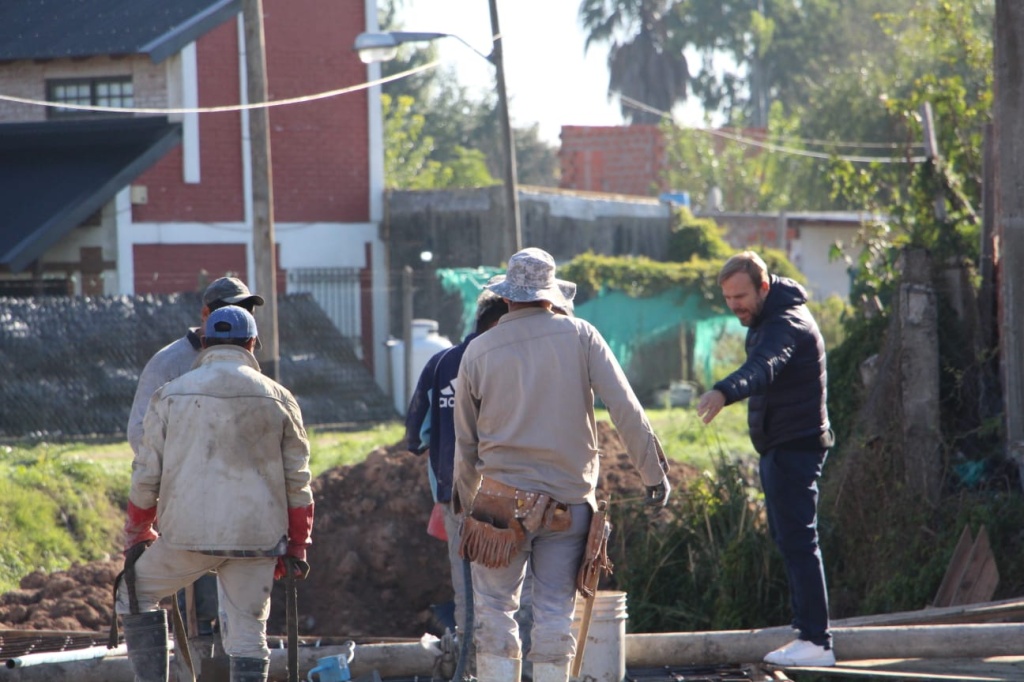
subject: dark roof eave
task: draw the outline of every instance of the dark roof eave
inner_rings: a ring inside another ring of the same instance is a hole
[[[56,213],[36,230],[30,238],[23,241],[9,250],[5,259],[6,270],[13,273],[22,272],[50,248],[60,241],[68,232],[98,210],[122,189],[164,156],[169,150],[180,143],[182,138],[181,124],[168,125],[145,151],[111,177],[85,200]]]
[[[140,48],[140,53],[148,54],[153,63],[157,64],[179,52],[205,34],[242,11],[242,0],[222,0],[193,17],[188,21]]]

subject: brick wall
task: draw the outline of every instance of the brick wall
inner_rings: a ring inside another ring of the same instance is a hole
[[[135,274],[134,288],[137,295],[203,291],[208,283],[221,276],[237,276],[245,281],[246,265],[246,244],[138,244],[133,247]],[[277,293],[282,296],[287,294],[287,270],[279,267],[276,271]],[[277,262],[281,262],[279,245],[276,254]]]
[[[270,112],[276,219],[282,221],[364,222],[369,220],[368,129],[368,103],[366,90],[301,104],[272,108]],[[351,49],[355,38],[365,25],[364,0],[319,0],[296,3],[292,0],[265,0],[269,93],[271,99],[282,99],[335,90],[364,82],[367,71]]]
[[[275,220],[279,222],[364,222],[369,220],[367,92],[359,91],[329,98],[271,108],[269,113]],[[314,0],[296,4],[287,0],[268,0],[263,3],[269,99],[273,101],[331,91],[366,81],[366,69],[350,49],[354,39],[365,24],[362,0]],[[182,180],[180,148],[171,152],[137,182],[148,186],[149,203],[132,209],[135,222],[228,222],[244,220],[241,113],[227,112],[200,115],[201,184],[189,185]],[[237,104],[241,99],[236,21],[229,21],[202,37],[197,43],[200,107]]]
[[[7,95],[42,101],[46,100],[45,80],[52,79],[122,76],[131,75],[133,81],[135,104],[140,107],[167,107],[165,65],[155,65],[145,56],[114,59],[106,57],[97,57],[81,60],[56,60],[40,62],[23,60],[5,64],[0,71],[0,91]],[[47,119],[47,108],[39,105],[16,103],[0,99],[0,123],[42,121]]]
[[[656,126],[648,125],[630,126],[562,126],[561,147],[559,154],[561,170],[560,188],[632,195],[655,196],[665,189],[659,176],[665,164],[666,155],[664,138]]]
[[[240,113],[235,112],[200,114],[199,121],[201,180],[200,184],[186,184],[183,179],[181,146],[176,147],[132,184],[145,185],[148,191],[148,204],[132,206],[133,222],[239,222],[244,220],[241,127]],[[237,55],[238,51],[237,26],[235,21],[227,21],[196,42],[199,106],[208,107],[239,104],[240,85]]]
[[[228,274],[244,277],[246,270],[246,247],[242,244],[142,244],[134,246],[135,278],[134,287],[137,295],[202,291],[208,283],[221,276]]]

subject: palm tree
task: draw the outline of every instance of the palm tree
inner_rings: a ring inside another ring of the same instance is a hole
[[[609,43],[609,95],[620,94],[640,102],[657,111],[669,112],[675,104],[686,99],[691,77],[686,59],[681,50],[674,48],[672,38],[677,22],[672,0],[583,0],[579,12],[580,21],[588,33],[585,49],[594,43]],[[641,110],[623,101],[621,107],[623,118],[632,123],[655,123],[661,118],[655,111]]]

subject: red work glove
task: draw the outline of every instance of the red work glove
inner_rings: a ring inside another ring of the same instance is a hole
[[[289,556],[304,562],[306,558],[306,549],[311,543],[311,533],[313,525],[314,511],[314,504],[310,503],[307,507],[289,508],[288,513],[289,522],[288,535],[288,544],[285,556]],[[286,576],[287,570],[284,557],[279,557],[275,569],[274,580],[282,579]],[[295,573],[296,577],[306,577],[296,569]]]
[[[156,520],[157,506],[147,509],[139,508],[129,500],[128,505],[128,515],[124,527],[125,540],[124,545],[126,552],[131,548],[140,543],[152,543],[158,536],[153,527]]]

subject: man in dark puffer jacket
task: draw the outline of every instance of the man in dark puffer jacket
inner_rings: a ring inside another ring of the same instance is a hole
[[[749,250],[729,258],[717,278],[728,306],[748,330],[745,342],[747,361],[700,398],[696,411],[707,424],[727,405],[748,398],[748,423],[751,440],[760,457],[760,473],[770,531],[783,556],[787,572],[798,639],[764,656],[767,663],[790,666],[830,666],[836,664],[829,629],[827,592],[817,530],[818,479],[833,440],[826,408],[826,362],[823,338],[806,305],[807,293],[795,281],[769,274],[763,259]]]

